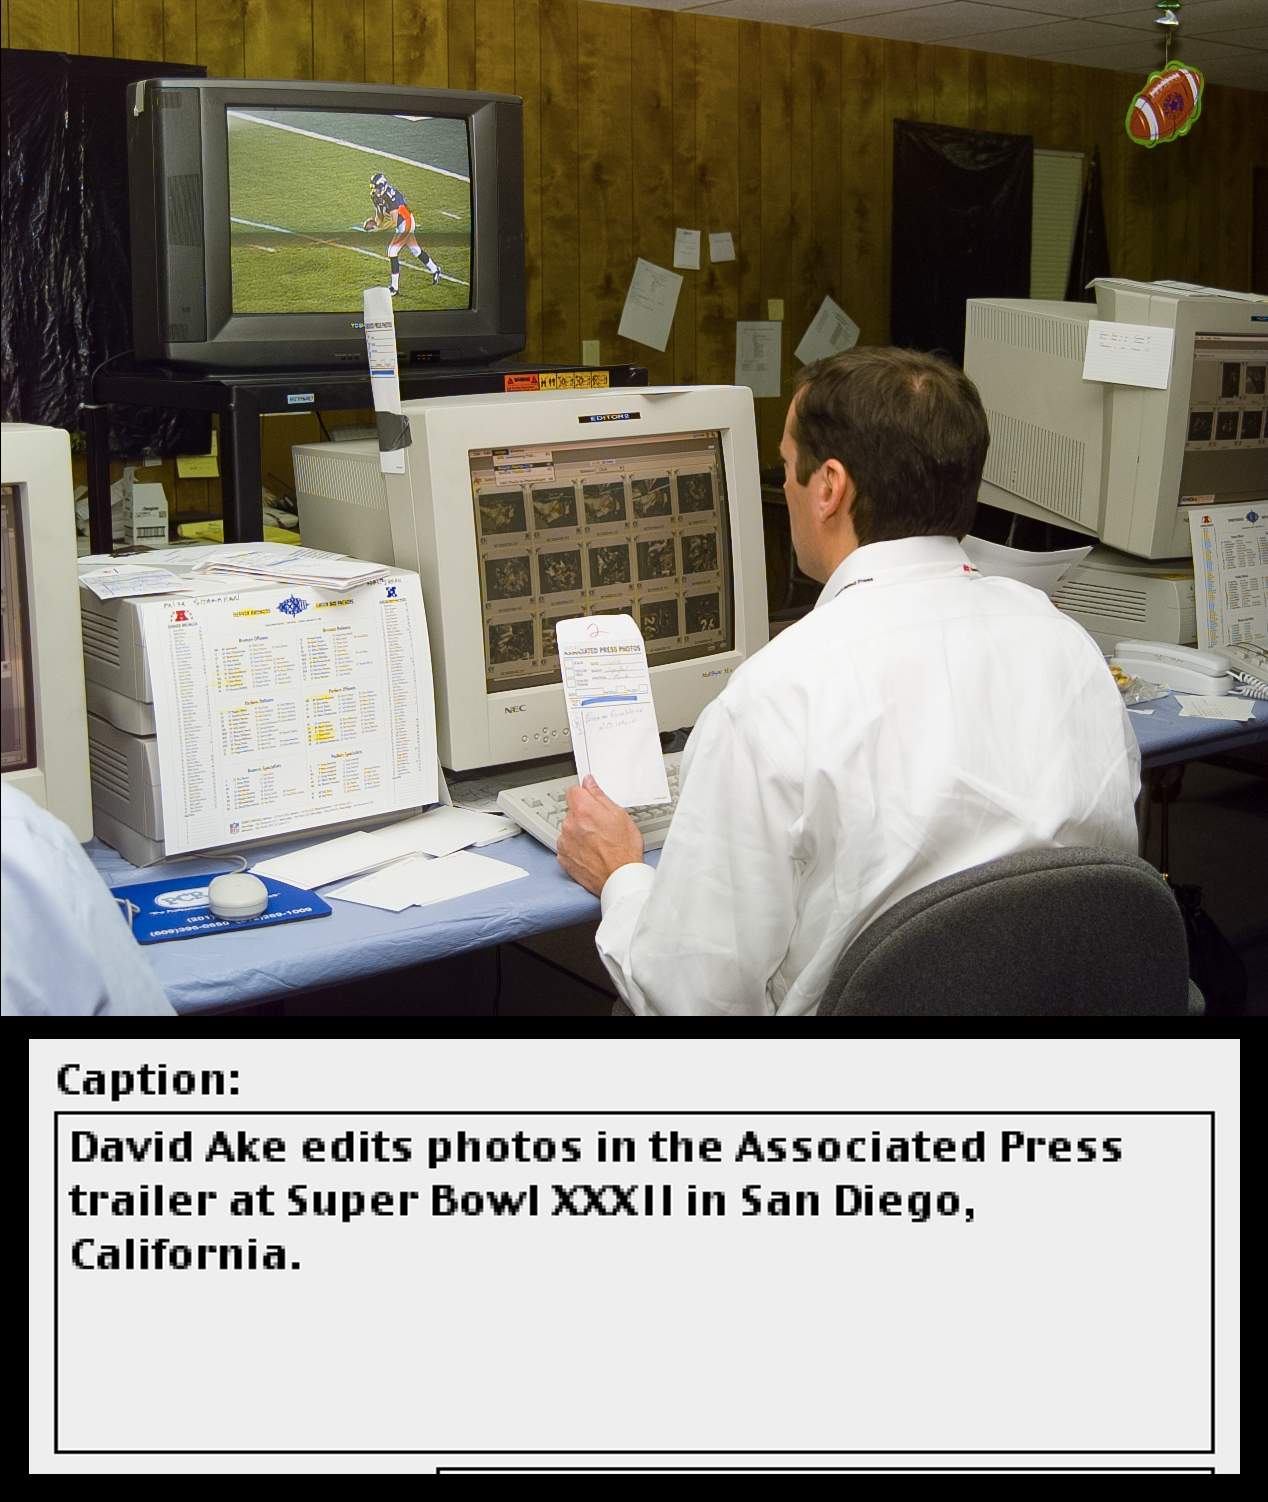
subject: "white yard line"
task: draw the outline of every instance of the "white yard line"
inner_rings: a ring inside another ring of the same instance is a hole
[[[365,248],[352,246],[307,233],[289,229],[279,226],[250,220],[236,216],[231,216],[231,222],[264,229],[308,239],[318,243],[360,254],[384,261],[389,260],[386,256]],[[442,272],[440,279],[464,286],[470,286],[469,282],[449,275]],[[402,261],[410,269],[431,275],[411,259]],[[251,247],[262,249],[267,247]]]
[[[245,111],[230,109],[226,111],[230,117],[339,145],[374,156],[399,162],[467,183],[471,182],[469,176],[442,169],[433,165],[348,141],[257,116]]]

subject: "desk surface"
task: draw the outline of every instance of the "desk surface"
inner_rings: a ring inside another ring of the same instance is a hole
[[[528,879],[424,908],[410,908],[399,915],[333,899],[331,917],[259,930],[247,930],[149,946],[146,953],[160,982],[178,1012],[190,1014],[266,999],[289,991],[335,984],[599,918],[599,901],[563,874],[553,854],[524,834],[488,848],[483,854],[526,868]],[[1268,741],[1268,704],[1256,705],[1256,719],[1243,723],[1180,718],[1178,702],[1171,696],[1144,706],[1152,715],[1131,714],[1146,768]],[[86,849],[109,886],[177,874],[201,875],[224,870],[225,862],[192,857],[187,863],[139,870],[96,839]],[[311,831],[275,851],[300,848],[320,837]],[[649,853],[648,862],[655,865],[660,852]]]

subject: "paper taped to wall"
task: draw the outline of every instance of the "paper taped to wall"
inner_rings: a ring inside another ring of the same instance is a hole
[[[804,364],[847,350],[857,343],[860,332],[859,327],[831,297],[826,295],[815,317],[794,352],[797,359]]]
[[[683,278],[669,270],[638,258],[623,310],[618,332],[620,336],[649,346],[663,352],[667,343]]]
[[[779,397],[780,389],[782,322],[775,321],[740,321],[737,325],[735,384],[749,386],[755,397]]]
[[[699,270],[700,265],[701,231],[682,228],[677,228],[675,235],[675,242],[673,262],[675,268]]]

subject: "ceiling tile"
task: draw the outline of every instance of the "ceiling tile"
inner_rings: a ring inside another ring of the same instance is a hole
[[[1121,60],[1089,65],[1133,69],[1151,64],[1154,55],[1147,39],[1139,40],[1121,31],[1106,38],[1102,35],[1110,28],[1096,28],[1096,34],[1089,37],[1086,22],[1070,21],[1026,28],[956,38],[954,44],[963,48],[1003,53],[1016,56],[1050,56],[1076,51],[1100,51],[1116,53]]]
[[[869,16],[838,23],[826,28],[861,35],[870,35],[921,42],[949,42],[965,35],[977,34],[1006,35],[1014,29],[1034,29],[1035,15],[1015,8],[976,3],[972,0],[952,0],[947,3],[916,10],[907,10]],[[1084,24],[1056,22],[1052,25]]]
[[[1226,31],[1219,34],[1217,39],[1231,45],[1268,49],[1268,24]],[[1194,35],[1204,35],[1199,32]],[[1268,61],[1264,64],[1268,68]]]
[[[799,27],[818,27],[884,11],[895,11],[930,7],[931,0],[692,0],[696,13],[761,21]]]

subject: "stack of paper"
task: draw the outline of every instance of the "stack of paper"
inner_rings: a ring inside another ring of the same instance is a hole
[[[252,873],[311,890],[412,856],[443,857],[471,845],[491,843],[517,831],[517,827],[503,817],[449,807],[439,807],[419,816],[370,832],[358,832],[315,844],[302,850],[260,861],[251,866]]]
[[[102,600],[184,591],[188,583],[163,566],[148,566],[130,563],[121,563],[80,572],[79,580]]]
[[[194,572],[238,575],[255,579],[344,590],[374,582],[392,573],[388,567],[304,547],[280,548],[251,547],[242,549],[227,548],[197,565]]]

